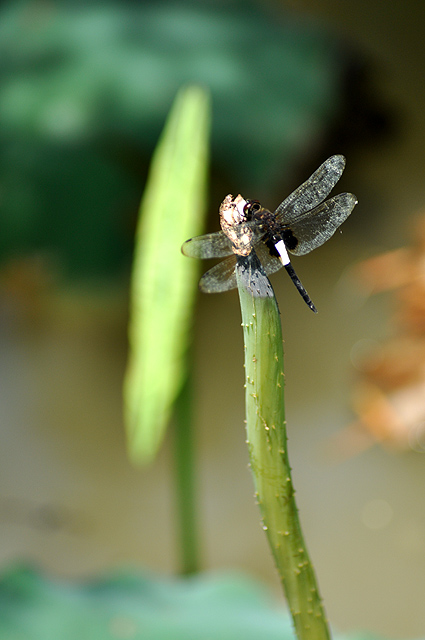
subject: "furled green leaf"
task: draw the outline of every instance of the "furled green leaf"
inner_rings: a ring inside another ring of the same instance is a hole
[[[153,459],[161,443],[174,403],[186,375],[185,358],[189,340],[189,333],[198,273],[197,263],[183,258],[180,248],[186,239],[201,232],[205,205],[209,128],[209,97],[203,89],[189,86],[178,94],[153,158],[147,185],[140,208],[140,219],[137,230],[131,292],[131,312],[129,332],[130,350],[128,367],[124,388],[125,416],[130,457],[136,463],[147,463]]]

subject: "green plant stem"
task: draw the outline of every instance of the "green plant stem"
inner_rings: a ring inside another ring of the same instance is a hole
[[[245,352],[247,438],[251,466],[256,490],[256,495],[262,514],[263,525],[273,554],[292,616],[296,632],[300,640],[326,640],[331,638],[315,575],[303,538],[295,500],[287,449],[284,397],[283,349],[281,323],[277,303],[273,293],[268,297],[255,297],[243,284],[238,271],[238,287],[241,306]]]
[[[200,549],[198,529],[195,488],[195,468],[193,416],[193,386],[191,374],[189,373],[184,383],[175,405],[174,453],[175,478],[177,513],[180,543],[180,573],[185,574],[197,573],[200,569]]]

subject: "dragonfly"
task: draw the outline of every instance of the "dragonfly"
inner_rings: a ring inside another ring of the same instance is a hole
[[[221,231],[191,238],[182,245],[183,255],[200,259],[225,258],[200,277],[199,288],[206,293],[217,293],[237,288],[236,264],[240,267],[239,272],[245,274],[253,294],[262,297],[270,295],[271,286],[265,283],[266,276],[284,267],[302,297],[311,310],[317,314],[316,308],[293,268],[288,253],[298,256],[305,255],[325,243],[348,217],[357,203],[357,198],[352,193],[342,193],[326,199],[342,175],[346,162],[344,155],[334,155],[329,158],[302,184],[296,189],[272,212],[264,207],[256,200],[245,200],[240,194],[234,198],[230,193],[223,201],[220,207],[220,217]]]

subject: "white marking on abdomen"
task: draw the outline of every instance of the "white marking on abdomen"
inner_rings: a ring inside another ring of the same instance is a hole
[[[290,263],[290,259],[287,252],[286,247],[283,241],[284,240],[281,240],[275,244],[275,249],[278,251],[280,258],[279,258],[282,263],[283,267],[284,266]]]

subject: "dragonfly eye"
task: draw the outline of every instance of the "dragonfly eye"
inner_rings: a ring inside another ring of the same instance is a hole
[[[247,216],[251,216],[258,212],[261,208],[261,206],[259,202],[255,200],[247,200],[247,202],[244,207],[244,212]]]

